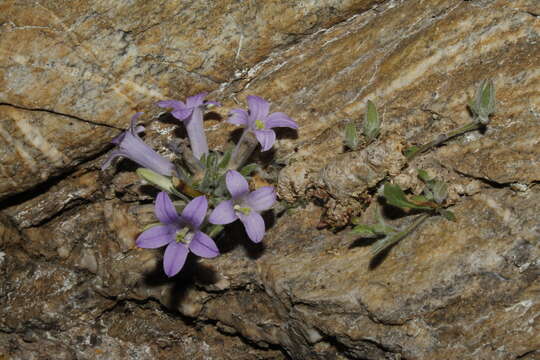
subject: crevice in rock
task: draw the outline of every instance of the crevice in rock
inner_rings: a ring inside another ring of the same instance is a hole
[[[528,351],[522,354],[517,356],[516,359],[524,359],[530,355],[534,355],[536,353],[540,353],[540,349],[536,349],[534,350]]]
[[[288,360],[293,360],[283,347],[278,344],[269,343],[264,341],[264,346],[258,343],[253,341],[249,338],[245,336],[237,330],[235,334],[233,334],[222,331],[218,325],[219,320],[210,319],[202,320],[198,319],[194,322],[197,324],[202,324],[214,326],[218,332],[226,336],[235,337],[239,339],[245,344],[255,349],[262,350],[276,350],[281,352]]]
[[[361,352],[368,353],[366,352],[372,353],[374,352],[380,355],[384,354],[384,358],[406,360],[406,358],[399,352],[382,345],[374,340],[365,338],[358,340],[349,339],[350,342],[356,345],[361,345],[364,349],[360,350],[342,343],[336,336],[331,336],[327,335],[321,340],[331,345],[341,354],[347,356],[347,358],[358,360],[369,360],[374,358],[372,357],[366,357],[359,354]]]
[[[458,174],[464,177],[482,182],[490,187],[498,189],[509,188],[513,182],[508,182],[502,183],[489,179],[482,177],[472,175],[458,170],[454,168],[455,169],[451,169],[454,171]]]
[[[93,201],[87,199],[77,198],[69,202],[62,208],[58,211],[50,215],[36,223],[28,226],[24,226],[20,228],[27,228],[40,227],[45,225],[50,222],[51,222],[72,210],[75,210],[85,205],[91,204]]]
[[[18,105],[2,102],[0,102],[0,106],[7,106],[22,110],[36,112],[44,112],[55,115],[67,117],[74,120],[96,126],[106,127],[122,131],[126,129],[119,128],[115,126],[107,124],[94,121],[81,118],[74,115],[62,113],[52,110],[48,109],[36,108],[29,108]]]
[[[75,166],[64,171],[59,174],[51,176],[46,180],[37,184],[26,190],[8,196],[0,201],[0,210],[1,211],[10,207],[18,205],[33,199],[49,191],[53,187],[68,178],[80,169],[80,167],[102,156],[110,150],[111,146],[106,146],[106,148],[88,157],[87,157]]]
[[[218,325],[219,320],[209,319],[202,320],[200,319],[195,319],[182,315],[180,312],[171,310],[165,306],[159,301],[152,297],[141,300],[139,299],[129,298],[119,299],[116,297],[99,294],[105,298],[115,301],[113,305],[102,311],[95,319],[96,322],[100,321],[103,316],[109,313],[116,311],[127,303],[131,303],[139,307],[152,303],[158,306],[160,310],[166,314],[183,322],[187,325],[195,327],[199,325],[209,325],[214,327],[217,331],[223,335],[238,338],[243,343],[255,349],[268,351],[269,350],[280,351],[287,360],[292,360],[292,359],[283,347],[278,344],[274,344],[265,342],[264,345],[255,342],[242,334],[238,331],[234,334],[229,333],[222,331]]]

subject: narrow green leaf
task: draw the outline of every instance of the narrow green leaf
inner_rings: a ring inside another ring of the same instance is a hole
[[[205,153],[203,153],[200,158],[199,160],[202,165],[206,168],[207,166],[207,154]]]
[[[240,170],[240,173],[244,176],[248,176],[258,168],[258,165],[255,163],[251,163],[246,165]]]
[[[432,191],[429,187],[425,187],[423,190],[424,197],[425,196],[428,200],[429,201],[434,201],[434,196]]]
[[[352,150],[356,150],[359,142],[356,126],[353,122],[349,122],[351,123],[346,124],[345,131],[345,138],[344,142],[347,147]]]
[[[488,114],[494,113],[495,109],[495,90],[494,85],[492,80],[486,80],[481,83],[480,89],[480,98],[478,104],[482,111]]]
[[[418,170],[418,178],[424,182],[428,182],[433,179],[427,172],[428,171],[423,170],[419,169],[421,170]]]
[[[439,211],[440,215],[444,217],[446,219],[450,221],[456,222],[456,218],[453,212],[450,211],[445,209],[440,209]]]
[[[372,228],[374,232],[375,233],[379,235],[387,235],[395,233],[399,231],[394,228],[384,223],[378,223],[380,224],[373,225]]]
[[[218,156],[215,152],[209,152],[207,156],[207,161],[206,159],[208,169],[217,170],[219,161]]]
[[[384,187],[383,195],[388,203],[389,204],[397,207],[407,209],[405,208],[415,209],[426,210],[430,210],[433,208],[426,206],[422,206],[415,204],[408,200],[405,194],[402,189],[398,186],[387,183]]]
[[[370,226],[359,224],[360,225],[356,225],[351,231],[351,233],[358,235],[369,237],[374,236],[377,234],[372,230],[374,229]]]
[[[227,168],[230,161],[233,149],[234,148],[229,148],[223,155],[218,165],[219,169],[223,170]]]
[[[410,159],[414,157],[421,149],[420,147],[416,146],[412,146],[404,150],[404,156],[408,159]]]
[[[485,125],[489,123],[489,116],[495,112],[495,90],[494,85],[492,80],[484,80],[480,85],[477,91],[475,99],[473,103],[474,104],[470,104],[471,109],[475,114],[480,122]]]
[[[139,168],[135,171],[140,177],[152,185],[153,185],[164,191],[171,192],[174,187],[173,186],[171,178],[164,176],[146,168]]]
[[[364,134],[369,141],[373,140],[379,135],[380,131],[381,121],[380,123],[379,115],[375,106],[374,103],[369,100],[367,102],[367,108],[364,119],[364,131],[363,129]]]
[[[374,243],[371,249],[373,255],[377,255],[394,244],[395,244],[407,236],[418,226],[430,216],[430,214],[426,213],[425,214],[418,216],[412,224],[402,231],[397,232],[378,241]]]
[[[410,200],[416,203],[419,203],[428,202],[432,199],[428,199],[426,196],[420,195],[414,195],[410,197]]]
[[[431,187],[431,189],[433,193],[433,199],[436,203],[441,204],[442,204],[447,197],[448,195],[447,186],[444,182],[440,181],[435,181]]]
[[[371,249],[372,254],[375,256],[382,252],[394,244],[398,242],[407,236],[410,232],[400,232],[395,234],[391,236],[388,236],[375,242],[372,246]]]

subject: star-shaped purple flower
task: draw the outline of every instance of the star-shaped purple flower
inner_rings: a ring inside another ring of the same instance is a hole
[[[118,146],[118,149],[112,151],[107,159],[102,166],[102,170],[103,170],[109,167],[113,159],[117,157],[126,157],[144,167],[164,176],[171,176],[174,170],[174,165],[169,161],[157,153],[142,140],[138,135],[140,132],[144,131],[144,126],[136,126],[137,120],[142,113],[141,111],[132,116],[130,128],[112,140],[112,143]]]
[[[230,115],[227,121],[234,124],[246,127],[246,130],[252,131],[261,145],[261,151],[267,151],[272,147],[276,139],[276,135],[273,128],[278,127],[286,127],[298,129],[297,123],[282,112],[276,112],[269,114],[270,103],[260,97],[251,95],[247,97],[249,113],[242,109],[235,109],[231,110]]]
[[[151,228],[143,232],[138,238],[136,242],[137,246],[144,248],[158,248],[167,245],[164,255],[163,263],[165,272],[168,277],[174,276],[181,270],[185,263],[189,251],[201,257],[208,258],[212,258],[219,255],[219,251],[214,241],[207,235],[199,230],[202,224],[206,215],[208,204],[205,196],[199,196],[190,201],[179,216],[175,209],[171,200],[166,192],[160,192],[156,198],[155,209],[156,216],[162,224]]]
[[[204,101],[204,99],[208,94],[207,92],[203,92],[187,98],[186,103],[176,100],[171,100],[161,101],[157,103],[158,106],[164,108],[172,108],[171,114],[177,119],[184,122],[191,145],[194,156],[198,159],[204,154],[208,153],[208,147],[206,138],[204,134],[203,121],[203,108],[208,105],[222,106],[220,103],[212,101]]]
[[[222,225],[231,223],[238,219],[242,222],[250,239],[256,243],[260,242],[264,236],[265,232],[265,224],[260,212],[270,209],[276,200],[276,194],[274,188],[271,186],[262,187],[252,192],[249,191],[249,185],[243,176],[238,172],[233,170],[229,170],[226,175],[226,182],[227,188],[232,196],[232,199],[221,202],[213,211],[209,217],[209,223]]]

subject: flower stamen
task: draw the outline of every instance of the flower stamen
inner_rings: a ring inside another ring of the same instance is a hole
[[[188,227],[184,227],[176,233],[176,237],[175,241],[178,243],[182,243],[186,244],[188,243],[188,239],[187,237],[189,230],[189,228]]]
[[[266,127],[265,126],[264,122],[258,119],[255,122],[255,126],[257,130],[262,130]]]
[[[237,204],[238,205],[234,205],[233,209],[247,216],[248,215],[251,213],[251,208],[247,207],[241,207],[241,206]]]

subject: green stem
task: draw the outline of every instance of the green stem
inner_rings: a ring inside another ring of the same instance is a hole
[[[210,229],[207,234],[208,234],[209,237],[213,238],[219,234],[224,228],[224,226],[218,225],[212,225],[210,228]]]
[[[430,142],[418,147],[418,148],[414,153],[410,154],[407,158],[408,161],[412,160],[415,156],[443,143],[444,142],[454,137],[470,131],[475,130],[481,127],[481,123],[477,122],[478,121],[473,121],[473,122],[444,134],[439,135],[436,139]]]
[[[247,160],[253,152],[257,146],[258,142],[253,133],[247,129],[245,129],[241,137],[234,150],[229,163],[228,169],[236,170],[240,168]]]
[[[395,244],[400,241],[407,236],[418,226],[429,217],[432,213],[424,213],[418,217],[415,221],[404,230],[397,233],[392,236],[382,239],[378,241],[373,245],[372,250],[372,254],[375,256],[391,246]]]

